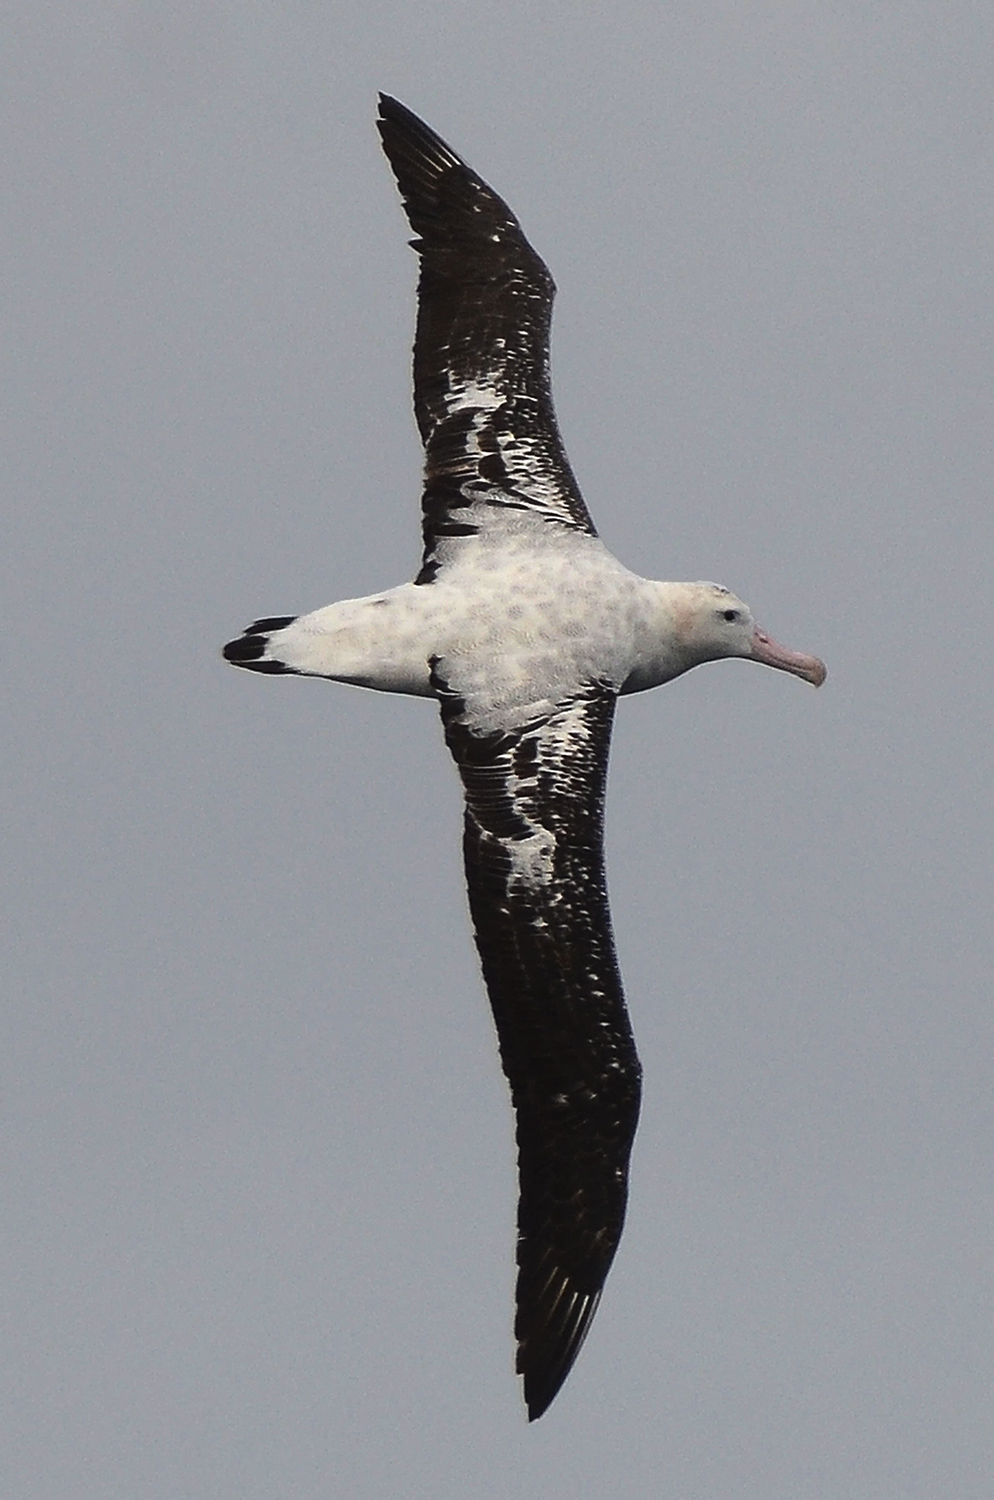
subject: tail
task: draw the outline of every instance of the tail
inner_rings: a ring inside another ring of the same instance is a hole
[[[255,621],[247,628],[241,637],[226,644],[223,648],[223,655],[225,659],[235,665],[259,672],[272,674],[293,673],[296,669],[286,664],[280,657],[279,642],[273,638],[296,621],[296,616],[263,618]]]

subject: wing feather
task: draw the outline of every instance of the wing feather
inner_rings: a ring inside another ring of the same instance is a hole
[[[399,187],[421,261],[414,367],[415,412],[426,455],[423,503],[424,563],[419,581],[428,582],[445,560],[447,540],[473,534],[487,522],[490,507],[540,512],[546,519],[593,534],[594,528],[563,449],[552,402],[548,347],[555,286],[545,265],[526,240],[512,211],[429,127],[397,101],[381,95],[378,128]]]
[[[474,736],[461,703],[438,684],[446,736],[463,780],[466,799],[464,849],[472,919],[516,1116],[520,1184],[516,1337],[530,1419],[542,1415],[568,1375],[590,1325],[622,1232],[627,1198],[628,1164],[639,1111],[641,1073],[624,999],[611,928],[603,860],[603,804],[615,692],[591,686],[547,718],[509,735]]]

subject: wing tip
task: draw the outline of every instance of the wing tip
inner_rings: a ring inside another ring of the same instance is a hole
[[[530,1313],[527,1329],[522,1328],[524,1308],[519,1301],[518,1333],[519,1337],[516,1365],[517,1373],[523,1377],[524,1397],[529,1422],[537,1420],[548,1410],[570,1374],[586,1339],[601,1298],[602,1288],[590,1294],[571,1289],[570,1277],[558,1278],[559,1290],[550,1303],[544,1295]],[[564,1297],[570,1298],[565,1306],[560,1306]]]
[[[423,124],[410,109],[394,97],[380,90],[378,94],[378,120],[391,122],[415,121],[419,124]]]

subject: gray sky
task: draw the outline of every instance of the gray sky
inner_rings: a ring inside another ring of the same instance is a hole
[[[8,996],[2,1045],[7,1399],[0,1490],[21,1500],[310,1500],[328,1496],[502,1499],[987,1500],[994,1443],[990,724],[992,28],[990,4],[496,4],[22,3],[5,25],[3,109],[6,414],[4,887]],[[829,662],[824,691],[729,661],[620,706],[609,795],[609,864],[617,937],[647,1080],[627,1231],[585,1352],[549,1416],[529,1429],[511,1367],[514,1192],[511,1118],[469,930],[460,868],[458,787],[430,704],[226,669],[217,648],[256,615],[300,611],[412,577],[418,558],[419,456],[408,391],[416,258],[373,124],[377,87],[409,103],[507,197],[560,285],[554,347],[558,414],[574,467],[607,544],[640,572],[726,582],[778,637]]]

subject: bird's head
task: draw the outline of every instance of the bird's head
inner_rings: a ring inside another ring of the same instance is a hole
[[[817,686],[823,683],[827,674],[824,663],[816,657],[789,649],[781,645],[757,625],[748,606],[724,587],[708,582],[680,584],[672,601],[675,632],[681,646],[694,665],[727,657],[741,657],[789,672]]]

